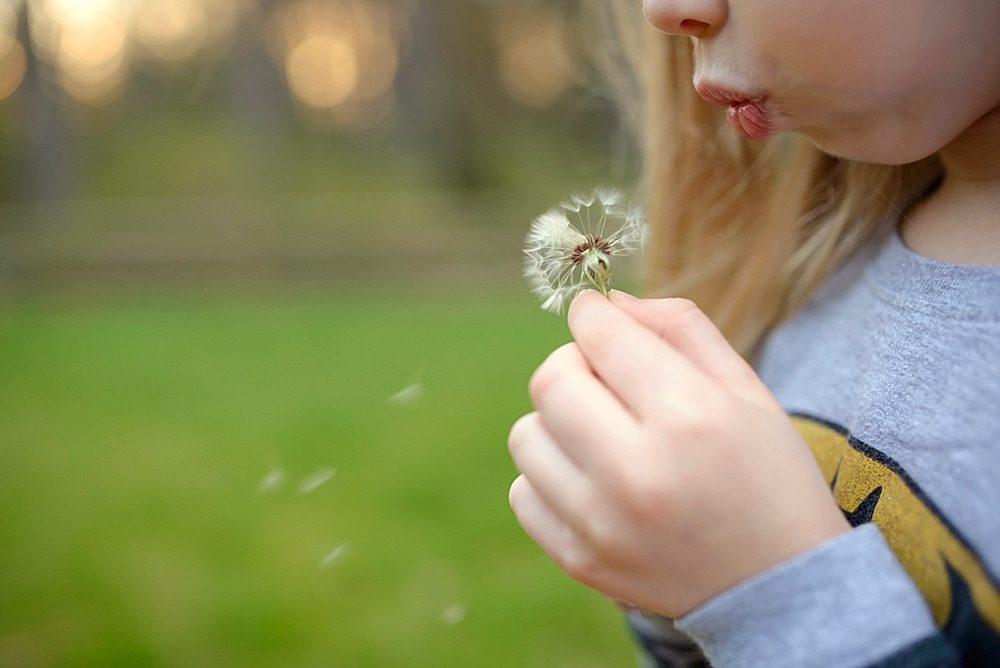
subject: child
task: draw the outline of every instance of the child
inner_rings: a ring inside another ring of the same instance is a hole
[[[650,290],[692,299],[648,299],[584,292],[573,302],[567,319],[574,340],[550,354],[529,383],[535,411],[513,425],[508,445],[520,474],[510,489],[510,503],[522,527],[572,577],[635,608],[629,619],[650,665],[700,665],[704,657],[716,666],[905,666],[1000,665],[1000,47],[1000,2],[993,0],[647,0],[626,0],[616,9],[622,27],[640,13],[662,34],[632,34],[620,45],[633,53],[634,101],[643,127],[648,215],[652,225]]]

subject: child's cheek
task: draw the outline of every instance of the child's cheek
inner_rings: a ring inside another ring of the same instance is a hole
[[[759,67],[765,87],[776,80],[822,89],[847,90],[864,87],[863,78],[880,78],[890,75],[891,65],[881,53],[883,45],[888,43],[886,30],[891,34],[899,29],[893,6],[900,0],[891,0],[875,3],[864,0],[760,0],[753,2],[743,0],[730,3],[731,18],[741,49]]]

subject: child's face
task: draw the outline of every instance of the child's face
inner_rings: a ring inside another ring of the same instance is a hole
[[[904,163],[927,156],[942,148],[989,111],[1000,107],[1000,0],[653,0],[643,0],[647,19],[660,30],[694,37],[696,62],[694,82],[703,96],[729,106],[732,124],[749,136],[762,137],[781,130],[801,133],[827,152],[847,158],[884,163]]]

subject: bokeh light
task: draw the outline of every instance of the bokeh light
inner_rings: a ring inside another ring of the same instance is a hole
[[[57,80],[64,91],[76,101],[86,104],[103,104],[116,97],[126,82],[128,73],[129,17],[128,7],[114,0],[34,0],[31,5],[32,37],[41,57],[56,69]]]
[[[137,0],[132,15],[132,28],[137,45],[141,47],[142,54],[162,63],[169,64],[186,61],[204,55],[206,51],[219,46],[227,46],[241,16],[247,12],[249,0]]]
[[[19,87],[24,77],[26,69],[26,52],[16,36],[17,18],[17,9],[16,4],[9,2],[0,2],[0,100],[5,99],[13,94]]]
[[[359,66],[357,54],[351,39],[335,34],[318,34],[294,44],[287,58],[286,71],[291,89],[299,100],[313,107],[334,107],[345,101],[357,87]]]
[[[307,118],[335,125],[358,126],[372,124],[388,115],[383,111],[392,105],[391,91],[398,67],[398,43],[394,36],[395,18],[389,6],[376,2],[301,0],[290,5],[276,17],[277,55],[282,60],[290,91],[297,102],[307,108]]]
[[[573,57],[570,46],[566,19],[554,10],[544,6],[534,6],[504,15],[503,20],[498,23],[498,39],[500,51],[499,67],[502,80],[509,95],[525,105],[541,108],[552,103],[573,85]]]
[[[165,61],[179,61],[190,57],[206,44],[209,33],[209,24],[205,3],[194,0],[143,0],[137,5],[135,17],[135,34],[140,44],[152,54]]]
[[[48,69],[44,72],[75,102],[96,106],[115,100],[128,83],[134,59],[166,66],[199,58],[220,59],[231,53],[233,33],[257,24],[240,20],[261,11],[269,30],[267,41],[272,56],[285,77],[289,94],[308,120],[323,116],[330,124],[356,127],[376,124],[391,116],[395,102],[394,87],[415,5],[407,0],[282,0],[261,5],[253,0],[0,0],[0,93],[8,97],[17,90],[24,76],[26,45],[17,45],[17,18],[22,2],[29,4],[31,47]],[[544,2],[523,2],[496,12],[496,60],[504,93],[524,105],[541,109],[555,103],[575,84],[574,62],[576,58],[566,12]]]

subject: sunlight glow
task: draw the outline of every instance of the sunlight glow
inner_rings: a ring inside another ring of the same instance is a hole
[[[286,71],[290,87],[299,100],[313,107],[334,107],[342,103],[355,91],[358,82],[359,68],[357,54],[351,41],[336,35],[328,34],[312,36],[296,44],[287,56]]]
[[[290,89],[296,100],[307,108],[309,118],[315,122],[317,113],[326,116],[320,124],[359,126],[375,123],[386,116],[385,110],[392,105],[392,87],[398,68],[398,44],[394,37],[394,14],[389,5],[377,2],[354,0],[300,0],[290,5],[276,17],[277,52],[283,63]]]
[[[29,14],[33,47],[40,60],[51,68],[50,75],[71,99],[89,105],[101,105],[115,99],[126,85],[136,52],[164,63],[184,61],[229,38],[240,14],[247,5],[247,0],[27,0],[31,10]],[[12,0],[0,0],[0,11],[4,4]]]
[[[167,64],[185,62],[208,53],[223,56],[242,17],[255,15],[253,0],[24,0],[28,2],[32,49],[43,66],[40,74],[56,83],[71,100],[88,105],[103,105],[118,98],[128,82],[135,58]],[[277,3],[269,22],[271,33],[270,50],[284,73],[291,95],[309,118],[324,114],[322,125],[362,127],[378,124],[391,115],[395,104],[393,88],[399,65],[401,35],[408,5],[404,0],[286,0]],[[14,38],[20,0],[0,0],[0,99],[15,92],[24,76],[27,53]]]
[[[128,23],[129,15],[123,3],[110,0],[34,0],[32,4],[32,36],[41,58],[56,68],[57,80],[64,91],[77,101],[88,104],[102,104],[115,97],[123,87],[127,77],[129,40]]]
[[[138,41],[152,54],[165,61],[178,61],[183,60],[197,53],[205,44],[209,35],[209,24],[205,3],[194,0],[143,0],[137,7],[135,18],[135,30]]]
[[[500,70],[501,78],[509,95],[523,104],[535,107],[543,107],[552,103],[573,84],[573,62],[566,21],[553,11],[540,8],[530,12],[511,13],[499,26],[498,37],[500,52]]]

